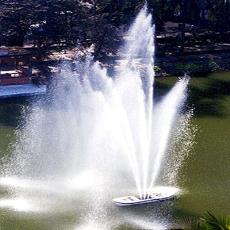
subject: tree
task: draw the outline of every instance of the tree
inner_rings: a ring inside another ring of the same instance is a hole
[[[1,44],[0,45],[15,45],[22,46],[23,44],[24,38],[27,32],[29,27],[33,22],[33,13],[31,10],[31,3],[32,2],[23,0],[18,3],[18,1],[11,1],[7,0],[5,1],[1,1],[0,25],[1,35],[0,40]]]
[[[127,1],[115,0],[117,1],[107,0],[90,0],[86,1],[74,0],[24,0],[20,1],[11,0],[2,1],[2,8],[0,16],[1,34],[1,45],[17,45],[22,46],[26,37],[35,43],[39,47],[47,47],[54,44],[59,45],[73,46],[80,45],[84,47],[87,47],[93,44],[95,45],[95,51],[97,56],[101,51],[102,47],[106,50],[111,46],[117,35],[117,28],[122,24],[124,24],[130,21],[130,17],[134,17],[137,9],[143,1],[139,0]]]

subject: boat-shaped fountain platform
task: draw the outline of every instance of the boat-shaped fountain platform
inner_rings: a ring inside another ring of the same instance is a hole
[[[125,196],[125,197],[114,198],[113,201],[116,205],[121,206],[125,206],[138,205],[150,203],[159,202],[168,200],[172,199],[178,195],[179,193],[179,189],[175,187],[170,187],[161,186],[153,188],[150,192],[149,190],[148,195],[145,195],[145,198],[140,198],[140,196],[136,195]]]

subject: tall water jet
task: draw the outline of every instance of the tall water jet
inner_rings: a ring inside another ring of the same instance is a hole
[[[153,70],[154,62],[154,53],[155,49],[154,42],[154,25],[152,25],[152,17],[147,11],[147,6],[145,5],[138,15],[130,29],[126,37],[126,42],[123,49],[123,57],[125,61],[120,67],[121,72],[120,74],[121,76],[125,75],[130,78],[134,77],[138,80],[142,81],[142,88],[144,96],[144,101],[142,100],[143,106],[142,109],[143,115],[140,122],[141,127],[142,131],[140,136],[137,138],[142,141],[138,144],[141,146],[136,146],[135,151],[135,155],[141,155],[136,157],[138,160],[138,168],[132,169],[139,172],[138,178],[136,178],[136,183],[139,187],[139,195],[144,196],[146,195],[148,176],[148,160],[150,152],[152,129],[152,120],[153,98],[154,68]],[[138,95],[141,96],[142,92]],[[143,110],[144,106],[146,110]],[[136,140],[135,143],[139,143]],[[139,86],[140,88],[140,81]]]

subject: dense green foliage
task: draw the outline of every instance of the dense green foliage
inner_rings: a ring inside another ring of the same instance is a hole
[[[84,47],[94,44],[96,53],[100,52],[102,46],[108,54],[110,48],[114,46],[119,39],[119,30],[122,25],[127,25],[131,21],[145,1],[141,0],[78,0],[0,0],[0,45],[21,46],[27,40],[33,42],[35,46],[41,47],[42,46],[46,47],[54,44],[59,45],[75,46],[80,44]],[[197,27],[192,31],[195,35],[198,27],[220,32],[222,34],[230,30],[230,0],[148,0],[149,10],[154,14],[154,23],[156,23],[158,33],[163,30],[164,22],[171,21],[179,23],[178,32],[182,33],[179,37],[183,51],[184,38],[186,23]]]
[[[111,39],[108,39],[108,33],[111,38],[116,34],[117,27],[130,19],[130,15],[134,16],[139,1],[119,1],[106,0],[100,1],[58,0],[23,0],[19,1],[13,0],[1,0],[0,17],[0,45],[17,45],[22,46],[25,39],[32,40],[36,46],[48,46],[54,44],[64,44],[69,46],[79,44],[86,46],[93,44],[100,46],[105,43],[110,43]]]
[[[229,230],[230,228],[230,217],[217,217],[212,214],[208,212],[208,213],[204,215],[201,219],[202,224],[207,228],[205,229],[214,230]]]
[[[224,217],[220,217],[216,216],[209,212],[208,212],[202,216],[198,221],[192,221],[191,225],[191,229],[194,230],[230,230],[230,216]]]
[[[229,24],[230,20],[230,0],[150,0],[149,5],[153,10],[157,18],[157,20],[162,22],[169,20],[181,22],[192,23],[192,24],[207,27],[218,30],[225,30],[230,28]]]

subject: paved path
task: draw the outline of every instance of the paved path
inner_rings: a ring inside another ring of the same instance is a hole
[[[0,86],[0,98],[16,97],[23,96],[29,96],[45,94],[47,89],[45,85],[39,86],[38,86],[31,84],[24,84],[22,85],[16,85]]]

